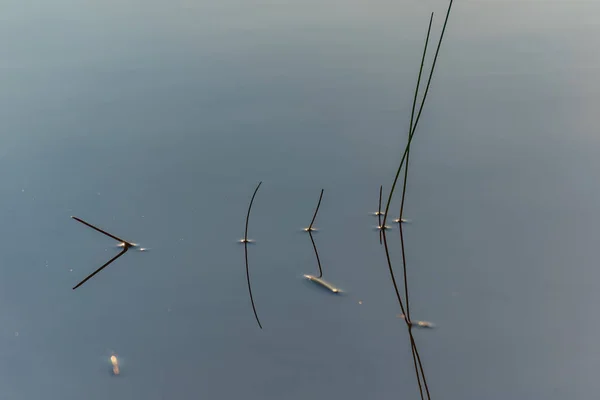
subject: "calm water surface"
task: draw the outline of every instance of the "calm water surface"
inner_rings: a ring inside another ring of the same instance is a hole
[[[399,314],[370,211],[375,211],[379,184],[389,189],[406,135],[413,87],[429,12],[436,11],[435,36],[439,34],[446,1],[291,0],[287,1],[31,1],[3,0],[0,23],[0,398],[14,400],[147,399],[409,399],[418,397],[405,327],[394,315]],[[406,215],[414,222],[406,227],[413,317],[434,321],[439,329],[416,333],[435,399],[590,399],[598,392],[600,271],[597,261],[600,215],[600,140],[597,126],[600,107],[600,3],[593,1],[456,1],[413,152]],[[258,242],[249,252],[257,308],[265,329],[256,327],[247,295],[240,239],[249,196],[259,180],[264,181],[251,216],[250,237]],[[317,270],[309,239],[298,230],[308,224],[321,187],[326,190],[315,234],[327,279],[346,291],[337,298],[301,278]],[[147,253],[130,252],[75,292],[70,288],[118,251],[111,240],[68,218],[77,215],[152,250]],[[112,377],[108,358],[114,350],[121,359],[121,377]],[[389,232],[398,269],[398,231]]]

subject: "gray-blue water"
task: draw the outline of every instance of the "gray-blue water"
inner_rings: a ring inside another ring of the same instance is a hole
[[[438,38],[446,1],[323,0],[253,1],[229,0],[37,1],[2,0],[0,18],[0,398],[9,400],[156,399],[416,399],[418,394],[407,337],[374,226],[378,186],[387,194],[406,139],[412,93],[430,10],[436,12],[433,37]],[[592,399],[598,391],[600,272],[597,258],[600,236],[600,139],[597,128],[600,103],[599,1],[456,0],[429,97],[412,149],[406,216],[413,222],[405,227],[413,317],[433,321],[438,329],[415,332],[434,399]],[[309,223],[321,188],[325,189],[315,237],[327,279],[346,292],[336,297],[301,278],[303,273],[317,273],[310,240],[299,230]],[[76,291],[70,288],[119,251],[113,241],[68,218],[74,214],[152,251],[128,253]],[[257,329],[247,294],[241,239],[248,200],[258,181],[263,180],[250,220],[250,266],[256,305],[265,330]],[[397,229],[389,232],[395,266],[400,271]],[[109,360],[112,351],[121,357],[121,376],[112,376]],[[392,218],[398,215],[398,196],[394,198]]]

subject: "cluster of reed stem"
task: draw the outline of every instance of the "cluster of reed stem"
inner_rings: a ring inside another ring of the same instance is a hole
[[[416,86],[414,94],[407,142],[389,194],[380,227],[385,227],[393,195],[403,166],[404,166],[404,175],[399,220],[402,221],[406,195],[410,149],[412,141],[425,104],[442,42],[453,2],[450,0],[446,15],[427,82],[418,111],[415,115],[417,101],[421,80],[434,14],[431,13],[425,42]],[[431,399],[430,392],[422,362],[412,330],[413,325],[411,321],[406,258],[402,224],[400,221],[399,226],[403,268],[404,290],[404,302],[400,293],[392,265],[386,232],[385,228],[380,230],[388,267],[395,293],[406,324],[409,336],[414,367],[421,399]]]

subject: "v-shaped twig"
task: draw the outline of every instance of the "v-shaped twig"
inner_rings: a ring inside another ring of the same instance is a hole
[[[97,231],[118,241],[122,244],[123,250],[114,257],[91,274],[86,277],[86,278],[76,285],[73,289],[74,290],[78,288],[98,273],[124,254],[132,247],[136,247],[136,244],[128,242],[97,227],[77,217],[72,216],[72,218],[81,223]]]

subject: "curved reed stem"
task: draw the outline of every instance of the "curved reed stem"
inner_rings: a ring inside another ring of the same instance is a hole
[[[421,382],[422,377],[426,392],[429,393],[428,387],[422,366],[420,362],[420,357],[414,341],[412,333],[412,327],[410,319],[405,311],[396,281],[392,266],[387,243],[387,237],[384,231],[382,235],[389,270],[400,307],[404,315],[406,315],[405,321],[408,329],[411,342],[411,350],[421,399],[424,399],[423,394],[423,388]],[[431,13],[425,42],[420,66],[418,79],[414,94],[409,131],[409,141],[410,139],[410,132],[412,132],[412,127],[414,115],[418,94],[418,90],[420,83],[422,73],[432,25],[434,13]],[[406,276],[406,263],[404,262],[404,281],[406,301],[408,310],[408,286]],[[402,247],[403,262],[405,261],[404,247]],[[399,223],[401,235],[402,235],[402,222]],[[406,154],[408,155],[410,148],[407,144],[407,149]],[[402,214],[398,219],[402,220]],[[399,175],[400,170],[397,171]]]
[[[318,211],[320,207],[324,191],[324,189],[322,189],[320,195],[317,206],[310,224],[307,230],[309,234],[310,239],[317,259],[319,271],[319,275],[318,278],[322,278],[323,274],[322,268],[319,255],[318,256],[318,252],[312,233],[312,227],[316,218]]]
[[[387,201],[382,224],[379,226],[385,225],[389,211],[390,205],[401,170],[405,160],[408,156],[411,143],[421,116],[430,86],[442,41],[444,36],[453,1],[454,0],[450,0],[442,30],[423,97],[416,118],[414,118],[414,112],[418,95],[418,90],[426,53],[433,17],[433,12],[431,15],[419,73],[419,77],[415,91],[411,115],[411,122],[409,128],[409,137],[392,185]],[[428,399],[430,399],[430,392],[426,380],[420,356],[412,332],[412,323],[408,314],[405,310],[396,281],[391,262],[387,241],[386,233],[382,232],[383,241],[388,267],[398,302],[403,313],[406,316],[405,321],[407,325],[409,334],[415,367],[420,390],[421,398],[423,398],[423,394],[420,381],[419,374],[421,375]],[[408,286],[406,278],[406,263],[404,263],[405,287],[406,302],[408,307]],[[403,192],[403,197],[406,189],[406,180],[407,172],[405,172],[405,178]],[[403,248],[403,259],[405,262],[405,254]],[[417,363],[420,369],[416,369]],[[402,213],[401,211],[400,222],[402,218]],[[401,222],[400,223],[400,229],[402,229]]]
[[[377,211],[379,232],[380,246],[382,243],[382,234],[381,232],[384,228],[381,223],[382,222],[381,217],[382,194],[382,185],[380,185],[379,194],[379,201]]]
[[[320,207],[324,191],[324,189],[322,189],[320,195],[317,206],[314,213],[313,217],[309,226],[308,231],[310,231],[311,230],[317,215],[318,211]]]
[[[261,330],[262,326],[258,317],[252,292],[249,272],[248,259],[248,253],[247,249],[248,243],[248,226],[250,214],[254,199],[262,183],[262,180],[257,186],[254,192],[250,202],[247,214],[245,227],[244,242],[245,261],[247,280],[247,284],[250,298],[255,318]]]
[[[411,338],[411,349],[413,361],[413,365],[415,370],[416,375],[421,399],[424,400],[423,393],[423,386],[421,382],[421,374],[423,370],[421,365],[417,362],[416,345],[412,336],[412,328],[413,327],[409,326],[409,330],[411,334],[409,335]],[[420,366],[421,368],[418,367]]]
[[[391,188],[389,196],[387,201],[383,219],[383,224],[385,224],[389,211],[391,201],[399,175],[407,153],[417,128],[424,106],[437,61],[437,60],[449,17],[453,2],[453,0],[450,0],[449,6],[447,12],[441,34],[437,47],[432,66],[422,101],[421,102],[420,107],[411,132],[409,132],[409,140],[401,158],[401,160]]]
[[[319,271],[319,275],[318,278],[322,278],[323,274],[322,268],[321,265],[320,258],[318,254],[317,248],[312,235],[312,232],[309,231],[309,236],[313,246],[317,260],[318,264]]]
[[[413,123],[417,98],[424,64],[432,25],[434,13],[431,13],[430,19],[423,52],[415,91],[414,95],[409,128],[409,136],[413,129]],[[407,270],[405,249],[402,224],[400,221],[399,226],[403,267],[404,283],[406,307],[406,318],[411,322],[410,313],[410,307],[408,287]],[[402,193],[399,219],[402,221],[406,195],[410,150],[410,142],[407,146]]]

